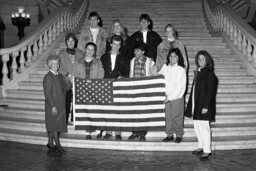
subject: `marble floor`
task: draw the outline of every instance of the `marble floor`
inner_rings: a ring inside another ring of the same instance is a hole
[[[46,146],[17,143],[4,141],[0,141],[0,171],[7,171],[9,170],[14,171],[19,170],[24,171],[28,170],[37,171],[59,171],[57,170],[66,171],[78,171],[82,170],[89,171],[154,171],[163,171],[167,170],[180,171],[252,171],[256,170],[256,149],[246,150],[216,151],[213,152],[212,158],[208,161],[200,161],[199,158],[191,154],[191,152],[148,152],[126,151],[99,150],[91,149],[66,148],[67,154],[61,154],[48,151]]]

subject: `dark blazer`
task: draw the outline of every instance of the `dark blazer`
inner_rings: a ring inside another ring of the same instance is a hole
[[[104,70],[104,78],[118,78],[119,76],[124,77],[129,77],[129,63],[121,54],[117,54],[116,58],[115,67],[113,71],[112,72],[111,65],[111,61],[110,52],[106,52],[108,53],[103,54],[101,58],[101,60]]]
[[[150,30],[148,30],[147,37],[147,41],[146,45],[147,49],[145,54],[144,55],[151,58],[155,61],[156,61],[157,52],[157,48],[160,43],[161,43],[162,39],[159,34],[154,31]],[[132,59],[134,56],[134,46],[139,43],[142,42],[143,42],[143,35],[141,31],[138,31],[133,34],[133,35],[129,37],[127,43],[128,49],[128,53],[129,59]]]
[[[212,71],[207,68],[203,68],[194,75],[196,75],[194,79],[191,91],[190,96],[185,113],[185,116],[190,117],[192,117],[192,94],[193,88],[195,85],[194,92],[194,112],[193,119],[196,120],[205,120],[214,121],[216,112],[216,98],[217,86],[218,82],[216,77],[213,71]],[[202,109],[205,108],[209,110],[206,114],[202,114]]]

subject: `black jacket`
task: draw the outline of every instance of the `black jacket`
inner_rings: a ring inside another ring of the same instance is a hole
[[[200,70],[202,71],[197,71],[196,75],[194,79],[191,91],[190,96],[185,113],[185,116],[190,117],[192,117],[192,91],[194,86],[195,86],[194,91],[194,112],[193,119],[196,120],[206,120],[213,121],[215,120],[216,108],[216,99],[217,85],[218,83],[217,78],[214,73],[214,72],[206,68],[204,68]],[[205,108],[209,110],[206,114],[202,114],[202,109]]]

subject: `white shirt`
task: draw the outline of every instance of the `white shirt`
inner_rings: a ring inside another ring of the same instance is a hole
[[[143,41],[146,45],[147,39],[147,32],[149,31],[142,31],[143,37]]]
[[[99,28],[90,28],[90,30],[92,34],[93,38],[93,41],[96,45],[97,36],[99,32]]]
[[[112,54],[110,55],[111,59],[111,65],[112,71],[113,71],[115,67],[116,59],[117,54]]]
[[[164,64],[164,65],[160,71],[159,70],[159,74],[161,74],[165,76],[166,90],[166,95],[168,99],[169,100],[171,101],[176,100],[183,97],[186,87],[186,73],[185,69],[180,66],[177,65],[179,64],[172,65],[174,66]]]

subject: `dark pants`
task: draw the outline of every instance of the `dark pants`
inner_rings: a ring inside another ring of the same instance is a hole
[[[69,114],[70,112],[71,114],[71,121],[73,121],[73,113],[71,109],[72,97],[72,89],[71,89],[67,91],[66,96],[66,120],[68,124]]]
[[[148,131],[132,131],[133,134],[140,136],[146,136],[147,132]]]

